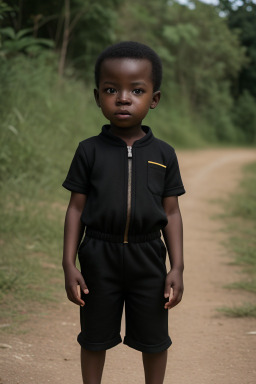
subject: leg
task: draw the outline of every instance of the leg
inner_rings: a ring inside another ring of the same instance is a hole
[[[81,348],[81,365],[83,381],[84,384],[100,384],[101,382],[102,375],[105,359],[106,351],[90,351],[86,350],[83,348]]]
[[[142,354],[143,358],[143,362],[145,375],[145,383],[148,384],[163,384],[164,379],[167,360],[167,350],[164,351],[159,353],[144,353]]]

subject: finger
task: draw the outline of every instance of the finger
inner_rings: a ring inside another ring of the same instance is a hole
[[[169,304],[173,299],[173,289],[171,286],[170,288],[168,296],[166,292],[165,294],[165,298],[169,300],[165,303],[165,307],[166,309]]]
[[[169,283],[166,283],[165,285],[164,296],[165,298],[169,298],[171,293],[172,288],[171,287]]]
[[[166,310],[167,309],[170,309],[174,307],[178,304],[179,304],[182,298],[183,292],[182,290],[173,290],[173,293],[169,300],[165,305]]]
[[[76,288],[76,294],[77,292],[76,300],[78,304],[78,305],[82,306],[86,305],[85,304],[84,300],[81,299],[81,289],[80,285],[77,285]]]
[[[68,292],[68,296],[69,300],[73,302],[78,305],[83,306],[85,305],[85,303],[81,298],[81,293],[82,292],[78,291],[78,287],[80,290],[80,286],[76,285],[71,287],[70,288]]]
[[[89,292],[89,290],[86,284],[85,283],[84,279],[82,278],[80,278],[79,281],[78,281],[81,288],[81,290],[84,294],[88,294]]]

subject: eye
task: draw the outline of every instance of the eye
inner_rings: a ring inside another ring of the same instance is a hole
[[[144,90],[142,89],[134,89],[133,92],[135,95],[140,95],[144,93]]]
[[[117,92],[116,91],[114,88],[109,88],[111,87],[107,88],[106,87],[105,92],[109,94],[113,94]]]

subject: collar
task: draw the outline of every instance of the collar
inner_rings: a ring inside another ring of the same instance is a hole
[[[127,146],[126,142],[120,138],[112,134],[110,130],[110,125],[104,125],[100,134],[99,133],[99,137],[110,144],[114,145],[123,146]],[[147,134],[140,139],[135,141],[133,145],[133,147],[139,147],[147,145],[154,139],[154,136],[150,128],[150,127],[142,125],[141,128]]]

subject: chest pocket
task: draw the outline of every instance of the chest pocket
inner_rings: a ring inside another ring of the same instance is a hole
[[[164,190],[165,180],[166,166],[162,164],[154,162],[148,161],[148,187],[150,191],[154,194],[158,195],[162,195]]]

